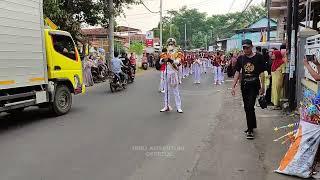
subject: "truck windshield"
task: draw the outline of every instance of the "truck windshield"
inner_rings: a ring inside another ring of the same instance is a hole
[[[72,37],[61,35],[52,35],[53,44],[55,51],[56,51],[61,54],[73,60],[76,60],[75,47],[72,39],[70,38]]]

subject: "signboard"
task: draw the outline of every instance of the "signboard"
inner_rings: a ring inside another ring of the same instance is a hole
[[[154,39],[154,35],[153,31],[147,31],[146,34],[146,39],[148,40],[152,39],[153,40]]]
[[[153,47],[153,39],[146,39],[146,46],[149,47]]]

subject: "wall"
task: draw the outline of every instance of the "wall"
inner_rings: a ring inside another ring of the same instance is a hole
[[[237,34],[233,36],[227,40],[227,51],[229,51],[235,49],[240,49],[242,48],[242,44],[241,43],[243,39],[248,39],[252,40],[253,43],[258,42],[260,42],[261,38],[261,32],[256,32],[252,33],[248,32],[250,33],[241,34]],[[277,31],[271,31],[270,34],[270,38],[271,40],[275,40],[277,36]]]

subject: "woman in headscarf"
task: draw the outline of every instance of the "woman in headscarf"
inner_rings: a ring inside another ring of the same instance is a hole
[[[88,86],[92,86],[94,85],[91,69],[92,68],[94,64],[91,59],[87,56],[84,59],[83,64],[84,74],[83,72],[84,79],[84,83],[88,88]]]
[[[272,56],[272,64],[271,69],[272,81],[271,100],[274,105],[275,109],[281,109],[280,106],[280,99],[282,98],[283,94],[283,74],[285,71],[285,63],[282,56],[281,52],[278,50],[274,50]]]

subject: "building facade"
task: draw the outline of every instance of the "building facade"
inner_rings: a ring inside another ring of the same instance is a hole
[[[265,17],[250,25],[246,28],[238,30],[236,30],[236,34],[229,38],[227,40],[226,50],[229,51],[236,49],[241,49],[242,47],[242,43],[241,45],[242,40],[247,39],[253,40],[252,41],[254,45],[267,41],[266,40],[268,24],[268,19]],[[276,21],[271,19],[270,22],[271,31],[270,32],[270,40],[274,42],[277,42],[277,23]]]

